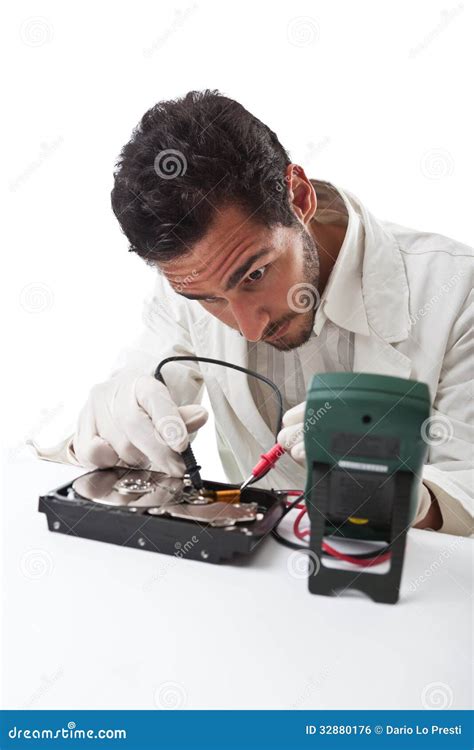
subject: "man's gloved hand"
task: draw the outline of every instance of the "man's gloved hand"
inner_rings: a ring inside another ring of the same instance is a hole
[[[306,459],[304,441],[304,419],[306,403],[302,402],[286,412],[283,417],[283,427],[278,436],[278,442],[291,456],[301,466],[306,467]]]
[[[120,461],[129,466],[148,468],[174,476],[182,476],[185,469],[184,462],[178,454],[188,446],[190,434],[204,425],[208,417],[206,409],[199,405],[177,406],[173,401],[167,387],[152,376],[127,372],[115,376],[109,380],[93,387],[86,403],[80,414],[77,429],[73,439],[73,451],[81,465],[102,468],[114,466]]]

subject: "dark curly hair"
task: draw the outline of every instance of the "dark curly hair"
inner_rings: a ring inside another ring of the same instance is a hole
[[[231,204],[239,206],[268,226],[280,225],[291,226],[297,223],[288,198],[285,171],[291,159],[274,132],[237,102],[214,90],[190,91],[183,98],[160,102],[146,112],[119,156],[114,173],[114,186],[111,194],[112,208],[130,244],[129,249],[139,255],[152,265],[184,254],[205,235],[214,217],[216,209]]]

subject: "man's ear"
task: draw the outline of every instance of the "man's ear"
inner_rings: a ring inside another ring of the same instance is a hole
[[[315,214],[317,206],[317,198],[315,190],[312,184],[306,175],[302,167],[296,164],[289,164],[286,169],[285,176],[285,181],[288,186],[288,196],[294,212],[299,220],[304,224],[308,224]]]

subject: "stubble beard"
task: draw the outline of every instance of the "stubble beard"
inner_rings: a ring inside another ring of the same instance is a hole
[[[314,296],[314,303],[309,310],[302,312],[291,311],[270,326],[264,333],[263,340],[268,336],[272,335],[272,330],[276,331],[281,325],[289,321],[296,320],[300,321],[297,331],[287,338],[284,334],[281,338],[266,342],[279,351],[290,351],[303,345],[308,341],[312,333],[319,300],[317,292]],[[303,278],[301,283],[307,286],[310,298],[313,294],[313,290],[319,290],[319,257],[317,243],[309,232],[304,227],[302,231],[303,243]]]

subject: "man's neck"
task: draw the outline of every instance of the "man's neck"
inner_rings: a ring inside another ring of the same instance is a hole
[[[341,195],[334,186],[327,182],[312,179],[311,182],[315,190],[317,198],[317,207],[316,212],[310,224],[309,229],[317,245],[319,256],[320,267],[319,294],[323,292],[335,263],[344,240],[348,224],[348,216],[347,209]]]
[[[338,255],[343,243],[347,227],[331,224],[323,225],[314,220],[310,225],[310,231],[317,245],[319,257],[319,293],[322,294],[325,288],[331,272],[337,259]]]

